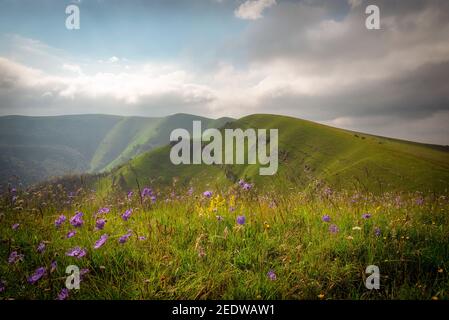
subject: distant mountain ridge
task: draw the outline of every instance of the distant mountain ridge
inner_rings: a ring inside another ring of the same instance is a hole
[[[157,118],[116,116],[110,115],[76,115],[39,117],[17,116],[6,116],[0,117],[0,182],[5,183],[9,181],[20,182],[26,185],[42,181],[49,178],[67,174],[74,174],[86,172],[99,172],[110,169],[129,160],[137,155],[169,143],[169,133],[176,128],[190,129],[193,120],[201,120],[206,127],[219,127],[234,119],[228,118],[213,119],[185,114],[176,114],[170,116]]]

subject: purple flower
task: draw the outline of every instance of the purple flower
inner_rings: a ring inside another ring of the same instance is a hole
[[[146,237],[144,236],[140,236],[137,238],[141,241],[147,240],[146,239]]]
[[[276,280],[277,278],[277,277],[274,271],[272,270],[270,270],[267,274],[268,278],[272,281]]]
[[[204,193],[203,191],[203,196],[207,197],[205,198],[210,198],[212,195],[212,191],[205,191]]]
[[[46,246],[44,242],[41,242],[37,247],[37,249],[36,249],[38,253],[43,253],[45,250]]]
[[[329,215],[325,215],[322,217],[322,221],[327,223],[331,221],[331,217]]]
[[[13,223],[12,228],[13,230],[17,230],[19,228],[20,224],[18,223],[14,224]]]
[[[132,192],[134,191],[129,191],[127,195],[127,199],[130,200],[132,199],[134,193]]]
[[[128,220],[130,217],[132,213],[132,209],[129,209],[125,211],[126,212],[122,214],[122,218],[124,221],[128,221]]]
[[[190,197],[193,193],[194,189],[191,187],[190,187],[187,192],[187,193]]]
[[[57,261],[54,260],[51,262],[50,271],[52,274],[55,270],[56,272],[57,266]]]
[[[381,229],[378,227],[376,227],[374,231],[375,236],[380,237],[381,235]]]
[[[6,289],[6,285],[5,281],[1,280],[0,281],[0,293],[5,291]]]
[[[150,198],[152,203],[155,203],[157,199],[155,195],[152,195]]]
[[[416,199],[416,205],[420,206],[424,204],[424,199],[421,197],[420,197]]]
[[[94,249],[98,249],[102,247],[104,245],[108,238],[108,235],[107,234],[103,234],[100,238],[101,239],[97,240],[94,246]]]
[[[240,179],[238,183],[240,187],[243,187],[245,183],[246,182],[242,179]]]
[[[60,215],[55,221],[54,223],[56,228],[58,228],[66,221],[66,217],[64,215]]]
[[[104,228],[106,221],[105,219],[97,219],[96,222],[96,230],[102,230]]]
[[[69,296],[69,290],[67,288],[63,288],[60,292],[57,297],[57,300],[66,300]]]
[[[329,226],[329,232],[335,234],[339,232],[339,228],[334,224],[333,224]]]
[[[91,271],[87,268],[84,268],[80,270],[80,280],[83,280],[85,275],[86,275]]]
[[[366,213],[362,215],[363,220],[364,219],[368,219],[371,218],[371,214],[370,213]]]
[[[27,278],[28,282],[28,283],[33,284],[37,282],[39,280],[44,276],[46,275],[46,268],[44,267],[40,267],[35,270],[34,274]]]
[[[68,256],[75,257],[78,259],[80,259],[86,255],[86,250],[79,247],[75,247],[66,252],[67,257]]]
[[[252,188],[252,184],[246,183],[244,183],[243,188],[242,186],[243,190],[247,191],[251,189]]]
[[[13,251],[9,256],[8,261],[9,264],[14,264],[18,262],[19,261],[23,260],[24,256],[23,254],[18,254],[17,251]]]
[[[245,224],[246,219],[245,216],[238,216],[236,220],[237,224],[241,225]]]
[[[119,238],[119,243],[122,244],[123,244],[131,237],[132,233],[130,230],[128,233],[124,235]]]
[[[70,238],[74,237],[76,235],[76,231],[74,230],[69,232],[68,232],[67,236],[65,237],[69,239]]]
[[[70,223],[75,227],[80,227],[82,226],[84,222],[82,218],[83,214],[82,212],[76,212],[76,214],[70,219]]]
[[[99,209],[98,210],[97,214],[106,214],[110,212],[108,211],[111,211],[108,207],[104,207]]]
[[[148,197],[153,195],[153,190],[150,188],[146,187],[142,190],[141,194],[142,198]]]

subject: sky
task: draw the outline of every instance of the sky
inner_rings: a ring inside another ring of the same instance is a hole
[[[206,0],[81,0],[75,1],[53,0],[0,0],[0,115],[53,115],[94,113],[123,115],[162,116],[182,112],[217,118],[223,116],[239,117],[256,113],[282,114],[310,120],[342,128],[421,142],[449,145],[449,1],[445,0]],[[365,26],[366,6],[376,4],[380,10],[380,30],[368,30]],[[66,6],[76,4],[80,11],[80,30],[66,29]]]

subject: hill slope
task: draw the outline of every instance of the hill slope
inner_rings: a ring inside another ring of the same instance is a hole
[[[141,153],[169,143],[169,132],[176,128],[191,128],[193,119],[199,119],[207,126],[220,126],[233,119],[225,118],[215,120],[191,115],[179,114],[162,118],[126,117],[103,115],[84,115],[41,117],[12,116],[0,117],[0,183],[4,183],[13,178],[14,183],[18,180],[26,185],[42,181],[51,177],[88,172],[99,172],[110,169],[128,160]]]
[[[170,147],[168,146],[143,154],[113,171],[110,175],[103,179],[103,184],[110,187],[120,185],[126,189],[135,186],[137,179],[141,185],[150,183],[150,179],[165,183],[169,183],[173,177],[179,177],[184,184],[192,181],[198,185],[221,185],[233,182],[238,178],[244,178],[256,183],[261,188],[288,188],[294,186],[306,186],[317,180],[324,181],[336,188],[366,190],[376,192],[391,190],[418,191],[430,191],[441,192],[449,188],[449,153],[446,148],[380,137],[338,129],[303,120],[283,116],[263,115],[252,115],[228,124],[228,128],[279,128],[279,170],[275,176],[259,176],[258,165],[182,165],[176,166],[171,163],[169,157]]]

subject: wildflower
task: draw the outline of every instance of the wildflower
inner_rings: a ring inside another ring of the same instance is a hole
[[[76,212],[76,214],[70,219],[70,223],[75,227],[80,227],[82,226],[84,222],[82,218],[83,214],[82,212]]]
[[[1,280],[0,281],[0,293],[5,291],[6,289],[6,285],[5,281]]]
[[[8,261],[9,264],[14,264],[18,262],[19,261],[23,260],[24,256],[23,254],[18,254],[17,251],[13,251],[9,256]]]
[[[104,208],[100,208],[97,213],[97,214],[101,215],[102,214],[107,214],[111,211],[110,210],[108,207],[102,207]]]
[[[271,226],[269,225],[271,224],[267,224],[269,223],[265,221],[264,224],[264,228],[267,230],[269,230]]]
[[[242,179],[240,179],[238,183],[240,187],[243,187],[245,183],[246,182]]]
[[[54,260],[51,262],[50,271],[52,274],[55,270],[56,272],[57,266],[57,262]]]
[[[151,202],[154,203],[155,203],[157,198],[155,197],[157,196],[153,195],[150,197]]]
[[[360,231],[361,229],[361,227],[357,226],[356,226],[351,229],[355,231]]]
[[[415,202],[416,204],[416,205],[420,206],[424,204],[424,199],[422,197],[418,197],[420,198],[417,198]]]
[[[94,246],[94,249],[98,249],[104,245],[108,238],[108,235],[107,234],[103,234],[100,238],[101,239],[97,240]]]
[[[331,196],[333,194],[333,190],[330,188],[328,187],[324,189],[324,194],[327,196]]]
[[[217,221],[223,221],[224,219],[222,216],[218,215],[216,217]]]
[[[317,297],[320,299],[324,299],[325,295],[321,293],[321,295],[320,293]]]
[[[41,242],[37,247],[37,249],[36,249],[38,253],[43,253],[45,250],[46,246],[44,242]]]
[[[436,271],[439,273],[443,273],[445,271],[441,268],[440,268]]]
[[[132,209],[128,209],[128,211],[127,209],[123,215],[122,213],[122,218],[124,221],[128,221],[128,220],[130,217],[132,213]]]
[[[58,228],[66,221],[66,217],[64,215],[60,215],[55,221],[54,223],[56,228]]]
[[[83,280],[84,276],[88,274],[89,272],[90,274],[90,270],[88,268],[84,268],[80,270],[80,280]]]
[[[104,228],[106,221],[105,219],[97,219],[96,222],[96,230],[102,230]]]
[[[12,228],[13,230],[17,230],[19,228],[20,224],[18,223],[14,224],[13,223]]]
[[[194,189],[193,189],[191,186],[188,190],[187,194],[190,196],[193,194]]]
[[[75,257],[79,259],[80,259],[85,256],[87,252],[86,251],[85,249],[79,247],[75,247],[71,249],[65,254],[68,256]]]
[[[205,191],[203,194],[203,196],[207,197],[205,198],[210,198],[212,195],[212,191]]]
[[[57,297],[57,300],[66,300],[69,296],[69,290],[67,288],[63,288],[60,292]]]
[[[277,278],[277,277],[274,271],[272,270],[270,270],[267,274],[268,278],[272,281],[276,280]]]
[[[46,275],[46,268],[44,267],[40,267],[35,270],[34,274],[27,278],[28,282],[28,283],[33,284],[37,282],[39,280],[44,276]]]
[[[66,238],[70,239],[68,238],[71,238],[76,235],[76,231],[74,229],[73,231],[69,231],[66,237]]]
[[[352,240],[355,239],[351,236],[347,236],[346,239],[348,240]]]
[[[339,228],[334,224],[332,224],[331,226],[330,224],[329,231],[329,232],[335,234],[339,232]]]
[[[331,219],[329,215],[325,215],[322,217],[322,221],[327,223],[331,221]]]
[[[243,190],[247,191],[251,189],[252,188],[252,184],[246,183],[244,183],[242,187],[243,189]]]
[[[376,237],[380,237],[381,235],[381,229],[378,227],[376,227],[374,231],[374,233]]]
[[[245,216],[238,216],[236,220],[237,222],[237,224],[241,225],[245,224],[246,219]]]
[[[131,237],[132,233],[131,231],[128,231],[128,233],[124,235],[119,238],[119,243],[122,244],[123,244]]]
[[[137,238],[141,241],[147,240],[146,239],[146,237],[144,236],[140,236]]]
[[[134,193],[132,192],[134,191],[129,191],[127,195],[127,199],[130,200],[132,199]]]
[[[362,215],[363,220],[364,219],[368,219],[371,218],[371,214],[370,213],[366,213]]]
[[[153,195],[153,190],[150,188],[146,187],[142,190],[141,194],[142,198],[148,197]]]

